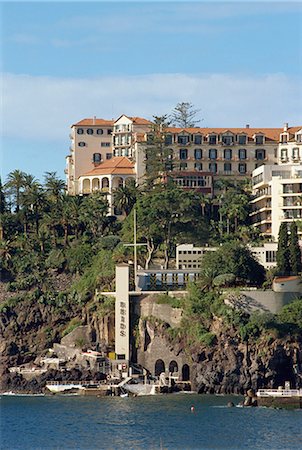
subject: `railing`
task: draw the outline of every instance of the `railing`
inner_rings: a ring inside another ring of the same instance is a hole
[[[95,385],[99,385],[103,383],[100,381],[47,381],[46,384],[55,386],[58,385],[79,385],[84,386]]]
[[[257,396],[260,397],[286,397],[301,396],[302,398],[302,389],[259,389],[257,392]]]

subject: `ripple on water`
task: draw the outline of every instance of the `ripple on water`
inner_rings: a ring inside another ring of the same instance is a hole
[[[201,396],[193,395],[162,396],[129,398],[46,397],[1,397],[1,449],[15,450],[81,449],[176,449],[301,449],[302,435],[302,416],[301,411],[276,410],[267,408],[227,408],[227,402],[232,401],[237,405],[242,398],[226,396]],[[190,412],[193,404],[195,412]]]

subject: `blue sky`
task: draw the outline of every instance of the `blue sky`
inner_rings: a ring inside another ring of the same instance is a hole
[[[4,180],[11,170],[18,168],[41,178],[45,171],[57,171],[62,178],[69,145],[69,125],[85,117],[115,118],[121,114],[138,115],[148,118],[170,112],[179,101],[190,101],[201,110],[202,126],[244,126],[249,123],[253,126],[282,126],[284,121],[294,125],[302,124],[302,4],[298,2],[158,2],[1,2],[1,69],[3,78],[1,175]]]

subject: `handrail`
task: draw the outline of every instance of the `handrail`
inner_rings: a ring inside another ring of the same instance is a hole
[[[302,389],[259,389],[257,392],[257,396],[260,397],[268,397],[272,396],[281,397],[300,396],[302,397]]]

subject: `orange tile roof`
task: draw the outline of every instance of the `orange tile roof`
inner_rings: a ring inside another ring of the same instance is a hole
[[[146,119],[138,117],[127,117],[133,121],[133,123],[140,125],[151,125],[152,123],[152,122]]]
[[[108,175],[112,174],[121,175],[128,175],[126,174],[132,175],[135,173],[134,168],[134,164],[126,157],[114,157],[111,159],[107,160],[96,167],[92,170],[80,176]]]
[[[246,127],[240,128],[201,128],[197,127],[191,128],[187,128],[167,127],[164,132],[179,134],[177,133],[185,132],[191,134],[196,134],[201,133],[199,134],[207,135],[212,133],[215,134],[219,134],[227,132],[231,132],[235,134],[239,134],[241,133],[246,134],[249,138],[253,138],[254,134],[263,133],[268,140],[279,141],[280,135],[284,128],[244,128]]]
[[[113,126],[114,122],[113,120],[101,119],[86,118],[72,125],[71,126],[71,127],[76,126]]]
[[[278,276],[280,277],[275,277],[273,281],[277,283],[280,283],[290,281],[296,280],[300,278],[299,276]]]

